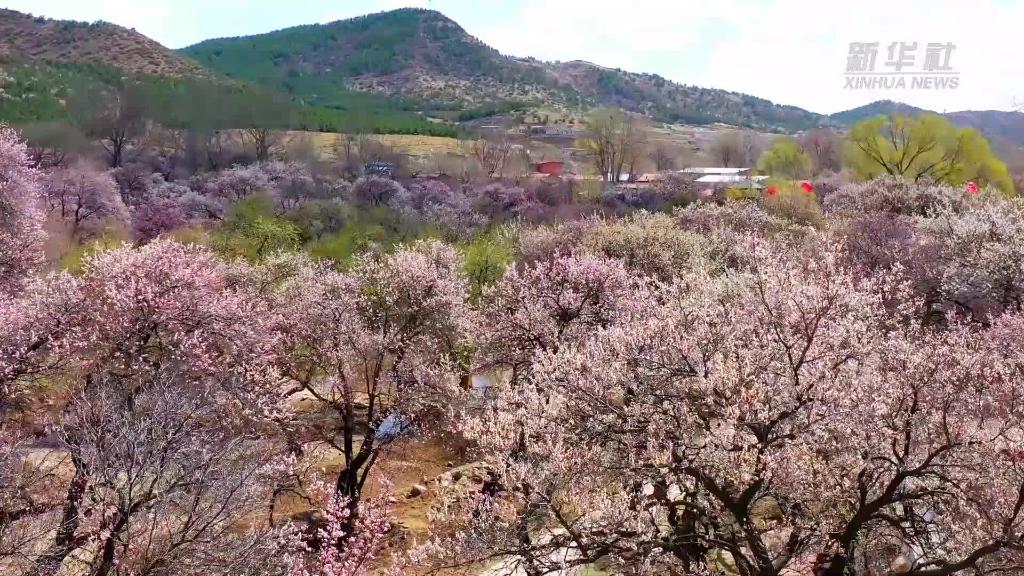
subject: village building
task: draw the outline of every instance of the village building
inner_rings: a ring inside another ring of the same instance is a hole
[[[540,174],[551,176],[563,176],[565,169],[565,163],[562,161],[542,161],[534,164],[534,172]]]

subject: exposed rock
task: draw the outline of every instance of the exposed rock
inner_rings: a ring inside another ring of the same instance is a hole
[[[668,487],[667,494],[667,498],[672,502],[679,502],[685,500],[685,495],[681,488],[680,488],[678,484],[673,484]]]
[[[485,462],[479,461],[462,465],[451,469],[435,478],[438,484],[446,486],[468,480],[478,484],[483,483],[491,474],[491,467]]]
[[[422,484],[414,484],[408,494],[410,498],[418,497],[426,493],[428,490],[426,486]]]
[[[894,574],[904,574],[910,571],[911,567],[911,564],[905,555],[901,555],[892,562],[890,567],[890,571]]]
[[[721,573],[727,576],[738,576],[739,572],[732,554],[723,550],[717,549],[711,552],[710,563],[713,566]]]
[[[777,501],[771,497],[766,497],[758,500],[754,503],[751,509],[751,517],[762,522],[774,521],[783,519],[783,513]]]

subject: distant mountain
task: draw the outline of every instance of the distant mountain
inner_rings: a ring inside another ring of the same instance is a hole
[[[944,115],[957,125],[973,127],[996,143],[1008,143],[1015,146],[1024,146],[1024,112],[1012,112],[987,110],[985,111],[963,111],[947,113]]]
[[[824,117],[795,107],[777,105],[761,98],[726,91],[681,85],[655,75],[629,73],[579,61],[555,63],[505,56],[468,34],[462,27],[437,11],[420,9],[401,9],[326,24],[301,26],[253,36],[208,40],[183,49],[182,53],[225,75],[283,89],[299,99],[330,107],[350,89],[413,98],[422,109],[465,108],[501,101],[516,101],[578,109],[600,104],[618,106],[663,120],[699,123],[721,122],[768,130],[791,131],[817,126]]]
[[[819,126],[823,120],[821,115],[793,106],[780,105],[764,99],[740,93],[675,83],[657,75],[633,73],[604,67],[578,60],[570,62],[545,64],[546,68],[562,86],[570,86],[575,91],[601,103],[647,114],[653,117],[673,122],[682,122],[699,124],[717,122],[778,131],[797,131]]]
[[[300,127],[317,130],[354,129],[371,131],[454,132],[453,126],[429,122],[416,112],[461,120],[528,108],[556,108],[577,114],[597,105],[615,106],[662,121],[696,124],[722,123],[769,131],[794,132],[821,126],[844,127],[874,115],[895,113],[913,115],[929,111],[886,99],[827,116],[740,93],[675,83],[655,74],[637,74],[584,61],[550,62],[504,55],[470,35],[458,24],[435,10],[402,9],[323,24],[300,26],[252,36],[208,40],[175,52],[132,30],[104,22],[88,23],[51,20],[0,8],[0,120],[27,122],[59,116],[69,86],[85,83],[111,84],[123,76],[218,84],[218,90],[247,90],[255,85],[286,93],[303,109]],[[945,114],[955,124],[976,128],[1001,146],[1024,146],[1024,113],[992,111],[965,111]]]
[[[88,23],[47,19],[0,8],[0,121],[17,125],[66,120],[68,116],[67,104],[75,94],[96,93],[118,89],[128,85],[140,87],[155,100],[151,111],[164,115],[182,115],[171,110],[170,99],[179,102],[175,110],[200,109],[193,98],[173,95],[180,88],[204,85],[207,93],[243,94],[243,88],[236,83],[209,71],[191,59],[175,52],[133,30],[104,22]],[[239,98],[231,101],[237,106]]]
[[[511,85],[541,83],[528,81],[529,70],[471,37],[454,22],[433,11],[404,9],[325,24],[301,26],[253,36],[208,40],[181,50],[206,66],[235,78],[278,87],[300,98],[327,105],[333,104],[338,94],[353,89],[435,100],[489,101],[500,97],[523,98],[534,96],[524,85],[520,91]]]
[[[106,65],[135,74],[169,77],[211,77],[210,73],[196,62],[161,45],[138,32],[105,22],[88,23],[47,19],[0,8],[0,56],[7,60],[25,60],[48,63],[70,63],[92,65]]]
[[[1024,146],[1024,112],[987,110],[985,111],[962,111],[940,114],[957,126],[975,128],[998,147],[1015,147]],[[839,125],[848,126],[865,119],[879,115],[899,114],[913,116],[925,113],[934,114],[938,113],[891,100],[881,100],[853,109],[829,115],[828,119]]]
[[[255,121],[311,131],[350,131],[455,135],[454,126],[432,122],[386,97],[363,93],[352,93],[343,110],[298,104],[279,106],[281,96],[263,86],[233,80],[206,68],[187,56],[169,49],[135,31],[104,22],[89,23],[52,20],[0,8],[0,121],[17,125],[66,120],[68,116],[67,102],[76,92],[109,91],[129,85],[137,87],[145,94],[147,113],[154,120],[176,126],[211,124],[238,126]]]
[[[829,115],[829,119],[840,125],[849,126],[866,119],[881,115],[891,115],[896,114],[908,116],[915,116],[924,113],[935,113],[930,111],[892,100],[879,100],[863,106]]]

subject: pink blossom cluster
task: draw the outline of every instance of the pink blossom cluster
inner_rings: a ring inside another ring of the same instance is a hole
[[[24,275],[41,263],[43,235],[42,226],[42,216],[39,205],[41,193],[39,173],[30,167],[26,145],[18,140],[16,133],[6,126],[0,125],[0,295],[16,290]]]
[[[460,554],[483,559],[499,551],[514,558],[526,573],[604,562],[638,573],[702,570],[710,557],[726,555],[742,574],[778,574],[794,569],[841,575],[868,565],[872,572],[898,567],[910,574],[951,574],[970,569],[1020,565],[1019,547],[1024,537],[1024,473],[1018,448],[1024,439],[1024,359],[1009,342],[1021,336],[1022,317],[1014,311],[981,325],[950,316],[943,327],[928,326],[925,304],[899,268],[867,277],[846,265],[842,244],[818,237],[794,238],[750,238],[740,246],[747,255],[725,273],[712,269],[681,270],[672,280],[628,290],[626,313],[605,316],[575,334],[566,319],[587,317],[574,280],[579,264],[561,256],[525,273],[511,272],[494,290],[530,297],[493,300],[497,338],[482,340],[486,359],[522,366],[486,405],[464,410],[464,433],[477,442],[503,489],[474,503],[454,502],[448,519],[462,518],[463,528],[438,543],[447,561]],[[592,260],[587,278],[616,275],[618,260]],[[559,281],[547,284],[532,273],[539,269]],[[592,299],[608,306],[618,300],[604,296]]]
[[[899,574],[914,576],[1015,573],[1024,571],[1024,251],[1024,204],[1015,199],[884,179],[831,191],[820,220],[808,222],[761,199],[694,204],[665,213],[589,218],[534,227],[523,223],[547,198],[541,191],[493,184],[479,191],[365,178],[350,193],[354,205],[476,226],[475,215],[522,220],[508,229],[516,259],[472,300],[461,250],[440,240],[423,240],[356,256],[345,269],[300,253],[272,253],[259,263],[226,260],[211,250],[159,237],[184,221],[223,218],[226,203],[267,193],[282,214],[323,192],[325,183],[291,164],[264,163],[200,177],[191,185],[69,166],[43,175],[27,167],[26,152],[10,130],[0,130],[0,571],[18,574],[68,573],[76,565],[92,575],[155,574],[362,576],[389,568],[383,553],[397,537],[391,488],[370,491],[410,438],[430,438],[467,444],[473,472],[429,484],[431,541],[389,564],[393,574],[469,567],[482,573],[565,574],[596,565],[611,573],[631,575],[733,573],[743,576]],[[119,185],[131,188],[131,214],[142,244],[89,253],[76,273],[42,271],[42,203],[83,236],[127,215]],[[297,500],[310,508],[305,523],[283,514]],[[472,383],[485,371],[495,383],[484,395]],[[338,464],[322,467],[325,452]]]
[[[385,543],[392,524],[392,513],[387,494],[363,501],[354,511],[351,500],[326,486],[321,485],[312,489],[325,504],[323,508],[324,518],[313,536],[319,547],[314,550],[307,541],[307,535],[294,526],[284,534],[290,576],[363,576],[368,574]]]

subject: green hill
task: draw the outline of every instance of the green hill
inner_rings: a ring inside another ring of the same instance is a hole
[[[52,20],[0,8],[0,120],[16,125],[67,119],[69,103],[76,95],[99,91],[114,92],[130,87],[147,100],[147,115],[165,125],[188,127],[202,123],[202,128],[245,127],[257,121],[277,127],[321,131],[333,131],[454,135],[455,126],[430,122],[401,100],[375,94],[350,91],[333,99],[328,107],[300,99],[290,103],[271,86],[233,79],[203,67],[194,60],[169,49],[135,31],[104,22],[89,23]]]
[[[219,125],[235,127],[257,121],[304,130],[455,135],[456,124],[431,120],[428,116],[460,121],[527,110],[554,108],[578,114],[598,105],[615,106],[665,122],[708,124],[718,122],[776,132],[793,132],[820,126],[847,126],[868,117],[888,113],[917,114],[925,110],[884,100],[828,116],[740,93],[675,83],[655,74],[638,74],[581,61],[547,62],[504,55],[478,40],[438,11],[419,9],[400,9],[331,23],[301,26],[252,36],[208,40],[175,52],[132,30],[111,24],[48,20],[0,8],[0,120],[18,124],[64,118],[68,100],[81,91],[139,85],[154,100],[153,113],[159,120],[179,125],[214,122],[206,112],[220,111]],[[974,127],[991,138],[1014,145],[1024,144],[1024,114],[995,111],[947,113],[956,124]],[[203,109],[200,119],[190,118],[187,111]],[[279,102],[286,101],[288,110],[281,113]]]
[[[331,107],[345,107],[353,90],[398,97],[405,107],[429,111],[474,109],[498,102],[524,102],[536,105],[583,109],[600,104],[618,106],[662,120],[701,123],[721,122],[770,130],[791,131],[817,126],[824,117],[795,107],[777,105],[766,100],[732,92],[682,85],[657,76],[612,70],[584,62],[550,63],[506,56],[479,41],[440,12],[421,9],[402,9],[324,24],[301,26],[253,36],[208,40],[181,50],[183,54],[226,76],[280,89],[307,103]]]
[[[840,125],[851,125],[863,120],[880,115],[891,115],[895,114],[907,116],[916,116],[923,113],[931,113],[930,111],[902,103],[889,100],[879,100],[863,106],[829,115],[830,119]]]

